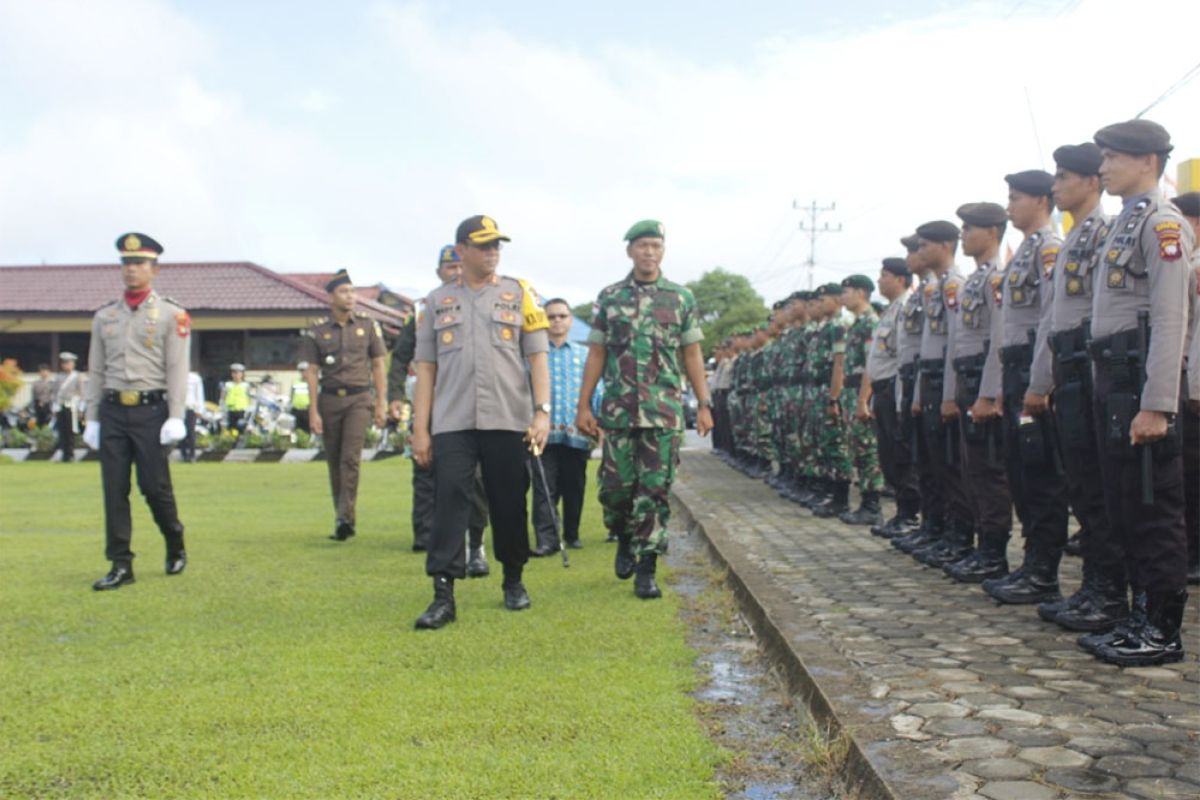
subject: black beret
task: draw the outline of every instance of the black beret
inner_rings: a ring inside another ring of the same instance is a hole
[[[1044,196],[1048,197],[1052,195],[1054,176],[1043,170],[1027,170],[1006,175],[1005,180],[1011,189],[1033,196]]]
[[[1095,143],[1101,147],[1133,155],[1156,154],[1167,154],[1173,149],[1168,131],[1157,123],[1142,119],[1135,119],[1110,125],[1098,130],[1094,136]]]
[[[912,277],[908,268],[906,259],[895,257],[889,257],[882,260],[882,270],[901,277]]]
[[[776,301],[772,305],[772,311],[778,310],[784,307],[787,303],[787,299],[781,299]]]
[[[906,249],[908,253],[915,253],[919,248],[919,236],[915,233],[908,236],[902,237],[899,241]]]
[[[840,284],[844,288],[855,288],[865,290],[869,295],[874,291],[875,287],[874,282],[867,275],[856,274],[843,279]]]
[[[1200,192],[1188,192],[1172,199],[1173,202],[1185,216],[1192,217],[1200,217]]]
[[[1003,225],[1007,222],[1007,211],[999,204],[988,202],[975,202],[965,204],[959,207],[956,213],[963,223],[979,227],[997,227]]]
[[[1102,152],[1099,146],[1091,142],[1074,145],[1063,145],[1056,149],[1052,155],[1058,167],[1083,176],[1098,176],[1102,157]]]
[[[916,235],[921,239],[934,242],[954,242],[958,240],[960,232],[958,227],[949,221],[939,220],[925,223],[919,226],[916,231]]]
[[[342,268],[326,283],[325,288],[326,292],[332,293],[337,288],[342,285],[352,283],[351,279],[346,269]]]

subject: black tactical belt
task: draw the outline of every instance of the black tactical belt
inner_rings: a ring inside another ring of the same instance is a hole
[[[958,374],[982,372],[985,361],[985,355],[981,353],[975,355],[959,357],[953,360],[953,367]]]
[[[1052,333],[1049,340],[1052,350],[1058,359],[1064,360],[1087,352],[1086,340],[1083,328],[1081,326],[1073,329]]]
[[[365,386],[345,387],[321,387],[320,392],[322,395],[343,397],[362,393],[368,391],[371,386]]]
[[[889,391],[894,387],[896,378],[894,377],[871,381],[872,393],[879,394],[885,391]]]
[[[856,372],[844,376],[844,384],[849,384],[852,380],[854,384],[853,388],[857,388],[861,383],[863,372]]]
[[[1134,330],[1117,332],[1111,335],[1092,340],[1088,345],[1088,351],[1095,360],[1120,360],[1137,359],[1139,350],[1138,345],[1138,332]]]
[[[1006,366],[1015,365],[1024,365],[1032,362],[1032,348],[1027,344],[1021,344],[1019,345],[1013,345],[1001,348],[1000,353],[1001,363]]]
[[[923,359],[919,361],[919,369],[926,374],[932,373],[941,374],[944,369],[944,361],[939,358],[935,359]]]
[[[157,404],[165,402],[166,390],[139,391],[133,390],[105,390],[103,397],[105,402],[116,404],[127,407]]]

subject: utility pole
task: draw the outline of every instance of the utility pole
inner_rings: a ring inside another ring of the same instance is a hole
[[[809,259],[805,262],[808,268],[808,289],[813,290],[815,259],[815,246],[818,235],[825,233],[834,233],[843,231],[841,223],[837,223],[835,227],[831,227],[830,223],[826,222],[818,226],[817,220],[819,214],[836,211],[836,202],[832,202],[828,207],[820,207],[815,200],[807,207],[800,206],[798,201],[793,201],[793,208],[798,210],[804,208],[808,213],[808,221],[801,220],[799,230],[809,233],[810,243]]]

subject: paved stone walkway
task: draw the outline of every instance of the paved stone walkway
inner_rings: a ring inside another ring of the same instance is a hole
[[[1073,635],[1040,620],[1032,607],[998,606],[976,586],[960,585],[904,555],[865,529],[818,518],[730,468],[706,450],[685,450],[674,494],[683,523],[702,533],[731,571],[731,579],[752,611],[760,636],[793,663],[794,684],[819,717],[831,717],[851,738],[851,769],[867,776],[856,779],[867,796],[977,800],[1050,800],[1054,798],[1200,798],[1200,592],[1192,593],[1185,621],[1185,662],[1160,668],[1123,669],[1100,663],[1076,647]],[[1079,585],[1080,561],[1067,557],[1063,565],[1064,595]],[[1020,563],[1020,535],[1011,542],[1010,563]]]

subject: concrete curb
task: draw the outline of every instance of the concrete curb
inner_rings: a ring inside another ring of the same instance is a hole
[[[705,500],[690,489],[685,478],[676,481],[671,494],[682,521],[703,537],[714,560],[727,569],[729,583],[747,617],[771,658],[781,667],[790,693],[801,697],[813,718],[829,732],[829,739],[844,737],[848,746],[843,778],[849,790],[872,800],[913,800],[959,796],[963,788],[942,764],[933,762],[917,743],[897,738],[888,720],[898,710],[894,701],[871,699],[870,687],[859,675],[859,669],[825,641],[818,627],[802,618],[789,594],[754,565],[732,542],[716,516],[705,511]]]
[[[302,463],[325,460],[323,451],[314,448],[308,449],[292,448],[285,451],[243,448],[238,448],[225,451],[201,451],[199,461],[207,462],[252,463]],[[6,456],[16,463],[43,461],[62,461],[56,452],[52,458],[43,452],[33,451],[27,448],[0,448],[0,455]],[[402,455],[398,450],[363,449],[362,461],[372,461],[383,460]],[[98,453],[86,448],[78,448],[75,454],[75,461],[99,461]],[[173,449],[169,456],[170,463],[183,463],[178,449]]]

